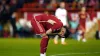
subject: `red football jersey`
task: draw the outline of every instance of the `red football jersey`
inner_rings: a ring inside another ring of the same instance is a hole
[[[86,20],[88,16],[87,13],[81,14],[83,13],[79,13],[79,19],[80,17],[79,21],[79,25],[83,27],[85,29]]]
[[[54,16],[53,15],[43,14],[39,14],[41,15],[34,16],[34,19],[35,17],[38,22],[41,21],[39,22],[43,21],[44,21],[44,22],[49,20],[49,19],[53,20],[58,23],[60,22],[61,24],[61,21]]]
[[[40,15],[34,16],[33,17],[31,21],[32,23],[33,29],[34,27],[35,32],[40,33],[44,33],[49,29],[51,28],[53,31],[60,29],[63,25],[61,21],[54,16],[53,15],[41,14]],[[49,19],[54,21],[57,22],[53,25],[47,22]]]

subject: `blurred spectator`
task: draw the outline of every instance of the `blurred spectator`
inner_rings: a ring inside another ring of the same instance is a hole
[[[6,3],[7,1],[6,0],[2,0],[1,3],[1,7],[0,18],[1,16],[0,21],[3,26],[5,26],[8,22],[9,21],[10,22],[13,28],[13,37],[15,37],[17,31],[16,30],[16,24],[15,17],[16,19],[15,14],[15,12],[17,8],[16,7],[16,0],[14,0],[14,4],[10,6],[10,5]],[[4,30],[4,32],[5,32],[5,31]]]
[[[96,39],[100,39],[100,12],[97,12],[97,16],[98,22],[98,30],[96,32],[96,36],[95,34]]]
[[[98,5],[98,8],[100,8],[100,0],[97,1]]]
[[[22,8],[25,2],[25,0],[18,0],[17,5],[18,8]]]
[[[98,31],[100,31],[100,12],[97,12],[97,16],[98,22]]]
[[[52,0],[44,0],[44,3],[48,3]]]
[[[19,37],[32,37],[33,35],[32,29],[25,25],[27,24],[24,24],[28,22],[24,22],[26,21],[22,18],[21,17],[17,23],[16,21],[16,23],[18,34]]]
[[[94,8],[90,9],[92,10],[88,10],[90,11],[88,12],[90,16],[90,19],[92,23],[91,25],[94,26],[95,24],[96,22],[97,24],[97,17],[96,12]]]
[[[16,10],[18,9],[17,5],[18,1],[16,0],[12,1],[12,3],[10,9],[10,22],[13,28],[13,37],[15,37],[17,33],[16,24]]]
[[[85,0],[79,0],[78,3],[78,7],[80,8],[84,6],[85,6]]]
[[[52,1],[53,0],[38,0],[39,4],[45,4],[46,2],[46,4]]]
[[[71,37],[75,38],[76,40],[78,35],[77,29],[79,24],[79,18],[77,13],[73,13],[72,15],[71,13],[72,20],[69,21],[70,25],[70,27]]]
[[[39,4],[43,4],[44,2],[44,0],[39,0]]]
[[[2,0],[1,5],[1,10],[0,14],[1,18],[0,17],[1,24],[3,24],[4,25],[8,18],[9,20],[10,17],[10,12],[9,11],[10,9],[9,5],[6,4],[6,0]]]
[[[87,5],[92,8],[95,7],[96,3],[97,0],[88,0],[88,4]]]
[[[35,0],[24,0],[26,4],[27,3],[30,3],[34,1]]]
[[[9,28],[10,23],[8,21],[7,24],[6,23],[3,27],[3,37],[6,38],[10,36],[10,31],[9,30],[10,26]]]
[[[49,9],[52,9],[57,8],[57,1],[55,0],[51,0],[50,4],[47,5],[48,10]]]
[[[95,8],[98,8],[96,9],[100,8],[100,0],[96,0],[96,3]]]
[[[0,13],[2,10],[2,6],[0,2]]]
[[[75,0],[72,4],[72,9],[76,9],[77,7],[77,2]]]
[[[71,3],[75,0],[63,0],[68,3]]]
[[[48,3],[52,1],[48,0],[38,0],[39,6],[39,7],[43,7],[46,8],[47,4],[50,4]]]
[[[56,0],[58,4],[59,3],[63,1],[64,0]]]
[[[5,26],[10,18],[10,10],[9,12],[10,8],[9,5],[6,4],[5,1],[3,1],[1,7],[1,12],[0,16],[1,16],[0,20],[1,24],[3,27],[4,28],[6,28],[3,26]],[[9,34],[5,35],[7,33],[8,33],[7,29],[3,29],[2,28],[2,32],[4,37],[8,37]]]

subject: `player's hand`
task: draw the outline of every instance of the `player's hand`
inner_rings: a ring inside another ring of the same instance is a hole
[[[54,20],[49,19],[47,22],[53,25],[56,23]]]
[[[46,34],[50,34],[52,31],[51,27],[50,29],[46,31]]]

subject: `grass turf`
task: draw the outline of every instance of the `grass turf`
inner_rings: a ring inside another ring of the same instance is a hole
[[[53,42],[53,39],[50,39],[48,48],[47,52],[47,56],[100,56],[100,40],[89,40],[85,43],[81,42],[77,42],[76,40],[69,39],[65,41],[69,44],[65,45],[61,45],[60,42],[60,41],[59,39],[59,44],[55,45]],[[39,56],[39,52],[40,42],[41,39],[0,39],[0,56]]]

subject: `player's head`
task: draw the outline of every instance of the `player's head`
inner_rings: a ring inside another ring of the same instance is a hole
[[[49,12],[48,11],[44,11],[45,14],[49,14]]]
[[[82,7],[81,10],[82,11],[86,11],[86,7]]]
[[[60,4],[60,8],[65,8],[65,2],[61,2]]]

